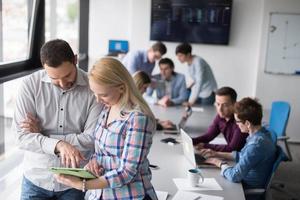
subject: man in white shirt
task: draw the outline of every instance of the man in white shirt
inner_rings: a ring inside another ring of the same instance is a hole
[[[215,100],[215,92],[217,89],[217,83],[215,79],[214,75],[208,63],[202,58],[198,56],[192,54],[192,49],[191,45],[187,43],[184,43],[177,46],[175,52],[178,59],[181,63],[187,63],[188,67],[189,74],[193,82],[188,87],[191,91],[188,102],[184,104],[191,106],[195,104],[210,105],[214,104]]]
[[[54,178],[52,172],[48,171],[50,167],[80,167],[94,149],[94,140],[92,135],[95,128],[96,122],[102,106],[98,104],[89,88],[88,82],[88,78],[85,72],[76,67],[77,59],[68,43],[58,39],[50,41],[43,45],[40,54],[42,64],[45,69],[36,72],[27,77],[25,77],[17,98],[13,126],[17,135],[17,139],[19,148],[25,150],[24,161],[24,176],[22,186],[21,200],[38,199],[52,199],[77,200],[84,198],[84,193],[75,189],[71,189],[58,183]]]

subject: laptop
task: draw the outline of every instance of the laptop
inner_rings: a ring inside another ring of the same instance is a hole
[[[183,112],[183,114],[179,123],[170,128],[166,129],[163,129],[163,132],[166,134],[176,134],[180,133],[180,129],[183,129],[185,126],[188,119],[192,114],[192,110],[190,106],[189,106],[185,108],[185,112]]]
[[[216,166],[208,163],[205,163],[206,158],[198,154],[195,154],[192,139],[183,129],[180,129],[181,136],[183,149],[184,155],[189,162],[195,167],[202,168],[217,168]]]

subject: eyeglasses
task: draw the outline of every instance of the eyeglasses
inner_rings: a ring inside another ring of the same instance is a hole
[[[239,124],[237,123],[242,123],[243,125],[244,121],[242,120],[235,120],[236,123]]]

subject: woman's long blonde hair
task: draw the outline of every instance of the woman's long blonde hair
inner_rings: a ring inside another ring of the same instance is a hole
[[[146,102],[141,95],[134,82],[133,79],[127,70],[121,62],[115,59],[106,57],[107,58],[102,58],[95,63],[90,71],[89,75],[89,79],[100,85],[108,86],[109,87],[113,87],[124,86],[124,93],[121,97],[119,102],[121,107],[121,110],[126,112],[131,111],[142,111],[146,115],[150,117],[154,120],[156,120],[151,110]]]
[[[151,79],[148,74],[143,71],[138,71],[133,74],[133,79],[135,83],[136,87],[137,85],[138,90],[141,90],[142,88],[145,84],[149,84],[151,83]]]

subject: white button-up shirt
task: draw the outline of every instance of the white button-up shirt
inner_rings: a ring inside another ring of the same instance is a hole
[[[18,94],[13,124],[13,128],[17,136],[19,148],[25,150],[24,161],[24,176],[37,186],[52,191],[61,191],[69,188],[56,182],[53,176],[53,173],[49,171],[49,167],[62,167],[59,157],[54,152],[56,144],[61,140],[65,141],[73,145],[84,154],[88,158],[89,154],[94,151],[94,145],[93,132],[102,106],[97,103],[89,87],[87,74],[83,71],[77,68],[77,77],[75,82],[70,89],[64,90],[52,83],[45,70],[38,71],[27,77],[25,77]],[[20,123],[26,118],[27,112],[38,118],[42,129],[40,133],[24,133],[20,127]]]

